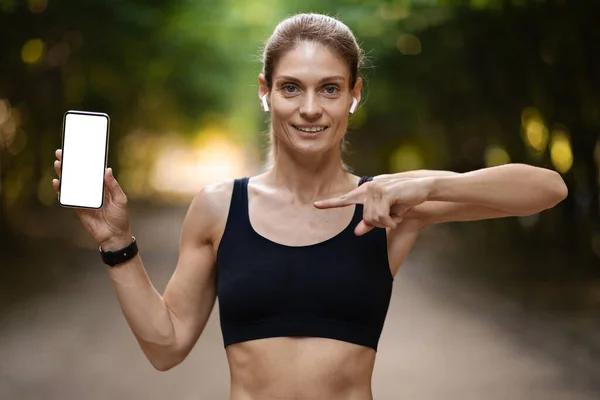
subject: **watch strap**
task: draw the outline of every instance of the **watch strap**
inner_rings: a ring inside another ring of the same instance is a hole
[[[138,248],[137,243],[135,237],[132,236],[132,243],[126,247],[118,250],[110,251],[103,251],[100,245],[99,250],[101,255],[102,261],[106,264],[112,267],[125,262],[135,257],[138,253]]]

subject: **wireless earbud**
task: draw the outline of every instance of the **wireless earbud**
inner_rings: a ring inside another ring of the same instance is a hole
[[[263,108],[265,112],[269,112],[269,107],[266,99],[267,95],[266,94],[261,97],[261,101],[263,106]]]
[[[358,100],[354,96],[352,104],[350,108],[349,113],[352,114],[354,113],[358,104]]]

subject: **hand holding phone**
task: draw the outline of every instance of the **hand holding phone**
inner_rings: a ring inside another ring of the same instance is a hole
[[[91,208],[98,209],[102,207],[104,198],[104,173],[107,162],[110,120],[107,114],[90,112],[74,111],[67,111],[63,119],[61,176],[59,198],[59,204],[64,207],[85,208]]]
[[[63,147],[55,152],[57,160],[53,164],[59,179],[53,179],[53,185],[61,206],[75,209],[85,227],[103,248],[109,250],[111,242],[132,241],[127,206],[127,198],[121,187],[112,174],[112,169],[106,167],[108,144],[109,119],[106,114],[72,111],[65,113],[63,128]]]

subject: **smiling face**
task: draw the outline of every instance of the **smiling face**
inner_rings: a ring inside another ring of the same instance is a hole
[[[304,41],[299,43],[278,60],[273,72],[271,90],[267,87],[263,75],[259,77],[259,98],[266,94],[271,114],[271,123],[278,146],[284,146],[294,151],[306,154],[313,154],[327,152],[333,150],[338,151],[339,145],[347,130],[349,112],[354,96],[359,103],[362,84],[360,77],[353,87],[350,81],[350,71],[347,63],[323,45]]]

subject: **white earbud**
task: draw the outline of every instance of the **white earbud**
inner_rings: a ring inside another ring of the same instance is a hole
[[[352,104],[350,108],[349,113],[352,114],[354,113],[358,104],[358,100],[354,96]]]
[[[266,99],[267,95],[266,94],[261,97],[261,101],[263,106],[263,108],[265,112],[269,112],[269,109],[268,104]]]

